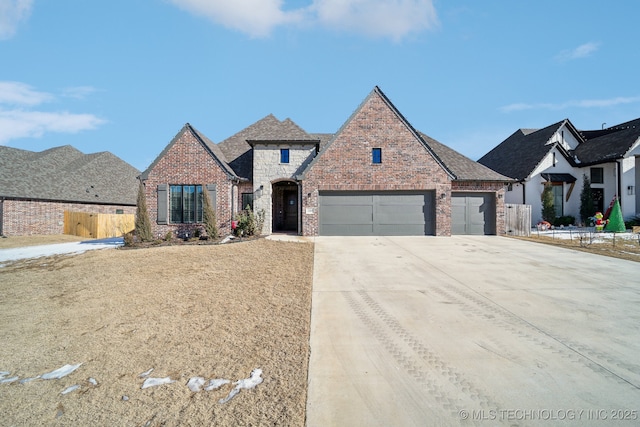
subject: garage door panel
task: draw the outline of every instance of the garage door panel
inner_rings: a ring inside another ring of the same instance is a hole
[[[433,220],[433,192],[377,192],[357,192],[320,192],[320,235],[418,235],[433,234],[434,227]]]
[[[377,206],[375,213],[377,223],[390,224],[396,223],[399,224],[410,222],[408,223],[424,223],[425,217],[425,211],[424,206],[416,205],[386,205],[384,206]]]
[[[331,205],[323,207],[321,215],[323,224],[372,224],[373,210],[373,206],[354,205],[356,206],[340,205]]]
[[[321,194],[323,205],[354,205],[371,206],[373,203],[373,194],[355,194],[351,195],[347,192],[338,192],[340,193],[325,195],[327,194]]]
[[[328,236],[369,236],[374,235],[373,224],[353,224],[349,225],[345,224],[323,224],[320,231],[321,235]]]
[[[374,235],[387,236],[405,236],[426,235],[431,233],[426,230],[424,224],[374,224]]]
[[[495,234],[495,202],[493,193],[459,193],[452,195],[452,212],[451,216],[452,222],[452,234],[482,235]]]

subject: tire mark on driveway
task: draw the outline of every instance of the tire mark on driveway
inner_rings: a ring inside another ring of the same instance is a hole
[[[579,345],[574,342],[555,335],[532,323],[494,301],[472,289],[457,279],[453,274],[440,268],[433,263],[409,251],[405,251],[421,262],[429,265],[431,269],[436,270],[450,279],[458,286],[451,285],[446,287],[436,284],[430,285],[429,290],[465,307],[465,311],[478,318],[496,325],[502,329],[543,349],[558,354],[574,363],[579,363],[597,373],[638,390],[640,385],[604,365],[602,361],[637,372],[640,371],[640,366],[619,360],[612,355],[594,349],[585,345]]]
[[[457,415],[461,409],[469,409],[469,401],[473,401],[480,408],[500,408],[501,406],[483,393],[461,374],[448,364],[425,344],[416,338],[391,315],[384,310],[367,292],[361,290],[356,293],[360,296],[361,302],[350,292],[345,292],[344,296],[355,314],[370,331],[388,353],[398,364],[406,374],[412,377],[426,388],[427,392],[445,409],[451,412],[452,416]],[[470,400],[465,402],[465,397]],[[434,379],[434,371],[437,375]]]

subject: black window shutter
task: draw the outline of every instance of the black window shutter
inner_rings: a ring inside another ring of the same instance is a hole
[[[157,224],[164,225],[168,224],[168,184],[159,184],[157,188]]]
[[[214,211],[217,211],[216,198],[217,191],[216,186],[216,184],[207,184],[206,187],[206,191],[207,189],[211,202]]]

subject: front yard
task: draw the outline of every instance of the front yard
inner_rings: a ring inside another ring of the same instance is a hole
[[[309,348],[309,329],[314,245],[305,243],[287,243],[258,239],[252,241],[223,245],[170,246],[138,250],[102,250],[69,257],[63,256],[20,261],[0,269],[0,333],[2,337],[0,352],[0,380],[17,379],[0,384],[0,409],[3,424],[12,425],[299,425],[304,424]],[[235,387],[234,382],[248,378],[254,369],[261,369],[263,382],[250,389],[244,389],[227,403],[220,403]],[[212,391],[191,391],[186,383],[197,376],[205,380],[223,379],[231,381]],[[75,371],[59,379],[32,379],[66,365],[82,363]],[[169,378],[173,383],[141,389],[145,379],[139,375],[153,369],[146,377]],[[76,385],[80,387],[66,394],[61,393]]]

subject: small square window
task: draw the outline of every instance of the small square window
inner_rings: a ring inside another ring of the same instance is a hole
[[[289,149],[281,149],[280,152],[280,163],[289,163]]]
[[[381,148],[372,148],[372,163],[375,164],[380,164],[382,159],[381,152]]]
[[[591,183],[598,184],[603,184],[604,182],[604,175],[603,168],[599,167],[592,167],[594,168],[590,168],[591,182]]]

